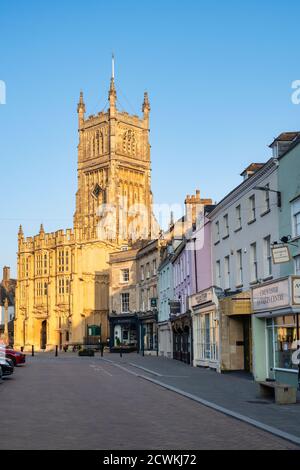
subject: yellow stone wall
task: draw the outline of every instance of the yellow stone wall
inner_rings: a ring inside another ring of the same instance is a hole
[[[33,237],[25,238],[21,226],[18,237],[18,277],[16,293],[15,348],[23,347],[29,351],[33,345],[39,351],[44,344],[48,351],[66,343],[83,343],[88,325],[102,325],[102,340],[106,340],[109,335],[108,315],[109,311],[109,288],[110,284],[109,261],[110,254],[119,250],[124,244],[129,246],[137,239],[147,239],[152,238],[155,225],[152,213],[151,175],[149,133],[149,118],[150,108],[147,93],[144,98],[142,118],[118,112],[116,105],[116,90],[112,78],[109,93],[109,108],[107,112],[85,118],[85,107],[82,92],[78,106],[78,124],[79,134],[78,157],[78,187],[76,195],[76,208],[74,216],[74,228],[46,234],[42,225],[39,234]],[[135,204],[143,205],[147,214],[147,218],[137,210],[134,214],[122,211],[125,200],[128,209]],[[101,209],[103,204],[110,205],[114,210],[113,220]],[[111,232],[111,219],[114,223],[115,230]],[[129,229],[135,227],[135,234]],[[99,226],[106,230],[99,231]]]

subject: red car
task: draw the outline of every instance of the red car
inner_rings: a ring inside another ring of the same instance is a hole
[[[22,364],[24,364],[26,360],[26,355],[21,352],[19,352],[9,348],[10,347],[6,347],[5,349],[5,353],[6,357],[7,358],[12,360],[15,367],[16,366]]]

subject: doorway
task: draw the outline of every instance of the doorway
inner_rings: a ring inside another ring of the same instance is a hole
[[[245,372],[252,372],[252,342],[251,321],[251,317],[246,317],[248,318],[243,319],[243,326],[244,348],[244,368]]]
[[[44,350],[46,349],[47,343],[47,322],[45,319],[42,323],[41,328],[41,349]]]

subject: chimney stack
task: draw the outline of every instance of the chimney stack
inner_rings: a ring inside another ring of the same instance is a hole
[[[6,283],[10,280],[10,267],[6,266],[4,266],[3,269],[3,282]]]

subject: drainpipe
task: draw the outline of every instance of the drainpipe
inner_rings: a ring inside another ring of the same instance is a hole
[[[198,293],[198,279],[197,264],[196,247],[196,238],[193,239],[194,245],[194,261],[195,277],[195,281],[196,293]]]
[[[300,328],[299,321],[299,314],[297,314],[296,317],[296,322],[297,334],[296,332],[297,336],[297,344],[299,345],[300,334],[299,329]],[[300,379],[300,363],[298,366],[298,387],[299,389]],[[298,349],[300,349],[300,346],[298,346]]]

